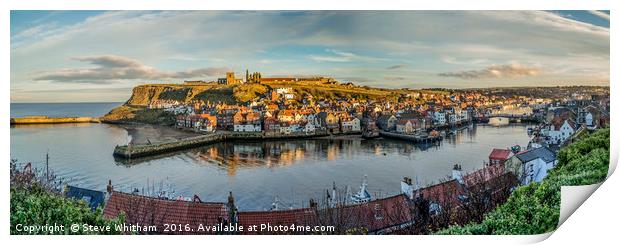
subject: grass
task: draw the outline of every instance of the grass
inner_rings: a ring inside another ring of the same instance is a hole
[[[561,186],[573,186],[594,184],[604,181],[607,176],[609,161],[610,130],[609,128],[599,130],[592,134],[587,136],[561,150],[558,155],[558,164],[541,183],[535,183],[517,188],[506,202],[495,210],[486,215],[482,223],[474,223],[463,226],[456,225],[435,233],[446,235],[475,234],[498,234],[503,235],[526,234],[540,234],[553,231],[557,228],[560,210],[561,192]]]

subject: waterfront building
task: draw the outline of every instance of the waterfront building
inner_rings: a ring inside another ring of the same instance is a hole
[[[419,132],[422,127],[422,126],[419,119],[402,119],[398,121],[396,125],[396,132],[402,134],[413,134]]]
[[[440,126],[446,125],[446,115],[444,111],[442,110],[438,110],[433,113],[433,121],[435,125]]]
[[[239,111],[234,115],[233,122],[233,131],[238,132],[261,132],[262,130],[260,113],[256,112],[245,112]]]
[[[457,119],[461,118],[459,117],[453,112],[448,112],[447,114],[448,120],[448,124],[453,125],[457,124],[460,121]]]
[[[344,119],[341,122],[342,125],[341,126],[342,130],[341,131],[345,133],[348,132],[360,132],[361,130],[361,122],[358,118],[352,117]]]
[[[503,163],[515,154],[511,150],[505,149],[495,149],[497,148],[493,149],[489,156],[489,165],[499,164]]]
[[[338,128],[340,127],[339,122],[339,118],[333,113],[323,112],[321,112],[317,115],[321,123],[321,125],[325,127],[329,132],[334,133],[338,133],[340,129]]]
[[[307,134],[311,134],[315,133],[316,129],[315,125],[313,123],[309,122],[304,122],[300,125],[303,130],[303,132]]]
[[[227,130],[231,130],[233,129],[234,121],[234,115],[237,113],[239,109],[235,106],[223,106],[218,110],[217,117],[217,127],[218,129]]]
[[[391,114],[384,114],[386,115],[382,115],[377,118],[377,125],[381,130],[388,131],[394,131],[396,128],[396,123],[398,119],[393,115]]]
[[[286,109],[284,110],[280,110],[278,113],[278,120],[282,122],[291,122],[295,120],[295,114],[296,114],[294,110]]]
[[[216,131],[217,123],[217,117],[213,115],[207,114],[198,114],[199,119],[196,125],[195,126],[199,131],[212,132]]]
[[[265,117],[264,121],[263,119],[264,131],[267,132],[271,133],[276,132],[280,132],[280,122],[277,118],[273,117]]]

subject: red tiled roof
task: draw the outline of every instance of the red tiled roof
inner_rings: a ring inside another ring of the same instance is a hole
[[[490,159],[497,159],[504,160],[508,159],[511,153],[511,151],[506,149],[493,149],[490,155],[489,156]]]
[[[157,232],[163,232],[164,228],[164,224],[181,224],[181,226],[188,224],[195,230],[201,224],[204,226],[211,226],[219,224],[224,220],[228,220],[228,213],[225,204],[221,203],[205,203],[159,199],[113,191],[104,209],[104,218],[116,218],[121,212],[125,212],[125,220],[126,224],[151,225],[157,226]],[[212,233],[204,231],[177,231],[175,232],[164,232],[167,234],[189,234]]]
[[[314,226],[318,224],[318,221],[316,213],[312,208],[303,208],[301,209],[271,211],[263,211],[241,212],[238,213],[238,223],[245,228],[251,226],[256,225],[259,231],[249,233],[272,234],[282,234],[281,232],[265,230],[261,231],[261,225],[280,226],[278,225],[287,226],[295,225],[300,226]]]
[[[498,164],[494,164],[484,168],[475,171],[464,176],[463,177],[464,182],[468,185],[474,185],[482,182],[486,182],[503,174],[504,174],[504,165],[505,164],[502,163]]]
[[[463,191],[459,183],[455,180],[451,180],[434,185],[419,189],[419,193],[423,195],[424,198],[439,204],[444,207],[447,206],[454,207],[459,205],[458,197]]]
[[[341,207],[334,209],[321,210],[322,216],[330,216],[326,214],[332,211],[332,218],[328,219],[333,225],[348,229],[365,227],[370,232],[375,232],[410,222],[413,218],[408,199],[405,195],[401,194],[395,196],[371,201],[367,203],[360,204]]]

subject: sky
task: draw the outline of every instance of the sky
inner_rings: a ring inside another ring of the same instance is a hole
[[[186,80],[215,80],[231,70],[242,78],[246,70],[262,72],[263,76],[329,76],[343,82],[352,82],[358,85],[389,88],[470,88],[516,86],[596,85],[609,86],[610,52],[609,33],[610,11],[11,11],[11,64],[10,73],[11,102],[116,102],[128,100],[133,86],[150,83],[177,83]]]

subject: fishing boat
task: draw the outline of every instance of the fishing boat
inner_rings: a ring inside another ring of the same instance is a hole
[[[351,197],[352,202],[355,204],[366,203],[370,201],[371,201],[372,197],[368,191],[367,188],[367,176],[365,175],[361,186],[360,187],[360,191]]]

